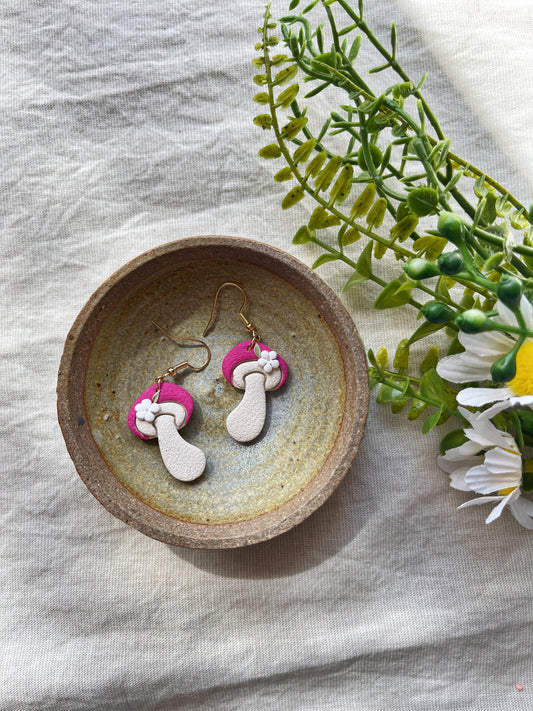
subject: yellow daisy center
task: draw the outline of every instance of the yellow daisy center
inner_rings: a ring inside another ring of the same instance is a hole
[[[533,339],[523,344],[518,350],[516,358],[516,376],[507,384],[516,395],[521,396],[533,394]]]

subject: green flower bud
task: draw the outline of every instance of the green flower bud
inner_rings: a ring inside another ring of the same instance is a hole
[[[413,258],[402,267],[409,277],[414,280],[420,280],[433,277],[441,274],[438,268],[434,263],[422,258]]]
[[[498,384],[511,381],[516,376],[516,352],[513,350],[511,351],[494,362],[491,368],[491,376],[493,381]]]
[[[442,212],[439,217],[438,224],[438,230],[446,239],[454,244],[458,245],[463,242],[463,228],[464,224],[461,218],[454,213],[448,212]]]
[[[504,274],[501,278],[496,290],[496,294],[499,300],[506,306],[515,312],[519,307],[523,289],[521,281],[515,277]]]
[[[441,273],[447,276],[453,276],[459,273],[464,268],[464,261],[460,251],[455,251],[448,253],[442,254],[437,261]]]
[[[427,302],[420,311],[429,323],[437,324],[446,323],[454,320],[455,316],[455,312],[444,303],[437,301]]]
[[[456,323],[463,332],[471,334],[479,333],[485,329],[489,319],[485,313],[479,309],[474,309],[476,308],[465,311],[456,318]]]

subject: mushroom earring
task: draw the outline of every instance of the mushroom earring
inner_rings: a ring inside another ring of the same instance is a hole
[[[238,314],[247,331],[251,334],[251,340],[243,341],[231,349],[224,358],[222,364],[223,375],[230,384],[244,392],[243,398],[234,410],[227,416],[226,425],[229,435],[239,442],[244,443],[254,440],[263,430],[266,417],[266,392],[280,388],[285,382],[288,376],[288,367],[284,359],[274,350],[260,342],[260,336],[255,327],[242,312],[248,299],[242,287],[232,282],[226,282],[217,289],[210,318],[202,336],[206,337],[212,323],[219,295],[222,289],[231,286],[237,288],[244,297]]]
[[[207,351],[207,360],[202,366],[194,366],[185,360],[171,367],[162,375],[156,378],[155,382],[135,400],[128,413],[128,427],[138,437],[145,440],[157,438],[163,463],[170,474],[178,480],[186,482],[195,480],[204,472],[206,461],[205,454],[197,447],[184,440],[179,432],[188,422],[193,411],[193,399],[189,392],[176,384],[165,381],[165,377],[175,377],[182,369],[189,368],[198,373],[210,363],[211,355],[209,347],[201,340],[197,339],[172,336],[152,321],[168,337],[174,340],[187,341],[201,344]]]

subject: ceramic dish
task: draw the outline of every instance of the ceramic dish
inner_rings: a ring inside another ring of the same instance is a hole
[[[306,518],[326,500],[347,472],[362,439],[368,408],[368,389],[365,353],[351,318],[330,288],[310,269],[291,256],[268,245],[241,238],[208,236],[182,239],[151,250],[127,264],[103,283],[83,308],[67,337],[58,380],[58,416],[67,446],[79,474],[93,495],[114,515],[153,538],[175,545],[206,548],[230,548],[256,543],[285,532]],[[155,321],[175,335],[199,337],[207,323],[216,289],[225,281],[238,281],[248,294],[246,314],[259,328],[263,341],[282,355],[289,367],[289,377],[283,388],[267,394],[267,421],[263,433],[250,444],[240,444],[229,438],[224,421],[243,395],[227,383],[220,368],[225,353],[248,336],[237,314],[243,298],[235,288],[222,292],[213,327],[205,339],[212,349],[212,363],[201,373],[187,371],[173,380],[192,394],[195,403],[193,415],[181,433],[182,437],[206,452],[206,472],[194,482],[178,482],[165,470],[156,441],[142,441],[128,429],[127,416],[131,404],[167,367],[185,359],[203,361],[205,350],[180,346],[163,336],[151,322]]]

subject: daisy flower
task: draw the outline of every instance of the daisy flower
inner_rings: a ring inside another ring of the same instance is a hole
[[[445,357],[437,364],[437,372],[442,378],[455,383],[462,383],[476,381],[491,380],[491,368],[495,361],[510,351],[516,343],[516,336],[498,331],[483,331],[475,334],[460,332],[458,338],[465,351],[461,353]],[[491,416],[507,407],[516,405],[529,406],[533,405],[533,339],[528,337],[518,350],[516,360],[516,374],[514,378],[501,387],[493,388],[469,387],[459,392],[457,398],[459,404],[472,407],[480,407],[492,403],[502,403],[492,410]],[[496,302],[497,315],[494,320],[501,324],[509,326],[517,326],[518,322],[513,312],[500,301]],[[533,331],[533,309],[527,298],[521,297],[520,309],[528,329]]]
[[[451,480],[450,485],[457,490],[474,492],[483,495],[461,505],[458,509],[489,503],[497,504],[486,519],[487,524],[498,518],[507,505],[514,517],[526,528],[533,529],[533,502],[521,497],[521,486],[523,472],[522,457],[516,442],[510,434],[497,429],[487,417],[459,408],[460,412],[469,422],[471,427],[464,430],[466,441],[460,446],[447,450],[444,455],[438,458],[439,466],[450,475]]]

